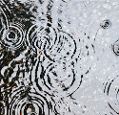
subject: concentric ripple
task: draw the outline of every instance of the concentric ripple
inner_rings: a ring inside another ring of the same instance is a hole
[[[82,82],[83,75],[79,76],[77,76],[77,72],[70,64],[62,63],[50,63],[46,65],[48,66],[44,66],[44,65],[41,61],[37,60],[36,64],[31,73],[31,81],[35,83],[35,86],[36,90],[42,90],[46,92],[51,95],[57,96],[57,95],[61,97],[64,97],[72,95],[80,86]],[[32,76],[36,75],[35,76],[35,77]]]
[[[16,25],[15,24],[11,24],[8,28],[9,29],[6,29],[2,30],[1,35],[1,41],[0,42],[6,47],[14,50],[20,48],[20,47],[22,44],[24,40],[24,33],[22,29]]]
[[[36,25],[30,27],[27,33],[27,43],[30,48],[38,55],[39,52],[42,52],[43,56],[47,57],[46,58],[43,63],[39,58],[41,57],[41,56],[36,59],[36,63],[31,73],[31,81],[36,83],[35,89],[39,88],[39,90],[43,89],[43,90],[52,95],[55,95],[52,93],[55,93],[61,96],[68,96],[74,92],[78,89],[82,81],[82,76],[78,76],[81,78],[78,78],[77,73],[72,66],[70,60],[73,59],[77,49],[77,45],[75,39],[68,33],[62,30],[57,29],[59,28],[55,28],[49,23],[47,23],[47,25],[43,27],[41,26],[42,27],[34,26]],[[46,61],[49,60],[49,62]],[[35,78],[34,76],[35,74]]]
[[[118,56],[119,56],[119,40],[118,40],[112,45],[112,49],[115,55]]]
[[[53,110],[52,112],[52,107],[51,102],[47,99],[46,98],[46,97],[40,94],[33,92],[29,92],[25,91],[24,92],[22,88],[15,90],[13,94],[11,95],[11,99],[9,107],[9,111],[8,115],[54,115]]]
[[[57,43],[57,37],[58,39],[57,34],[58,34],[57,30],[51,27],[42,27],[32,26],[28,31],[27,38],[28,44],[31,48],[32,46],[33,51],[37,52],[36,53],[42,50],[47,58],[48,58],[52,61],[53,61],[55,60],[51,58],[53,57],[50,57],[47,53],[49,49],[52,50],[52,49],[55,45],[56,41]]]
[[[117,115],[119,114],[119,108],[118,110],[119,106],[119,81],[118,83],[119,79],[119,75],[115,76],[115,78],[111,79],[109,79],[105,84],[104,93],[108,96],[108,100],[107,103],[112,112]]]
[[[49,23],[48,26],[44,27],[41,27],[39,28],[35,26],[31,27],[28,32],[27,36],[27,40],[30,47],[32,47],[32,49],[36,52],[40,51],[40,50],[44,52],[45,56],[50,60],[53,61],[57,61],[62,59],[63,60],[67,58],[68,57],[69,59],[73,57],[76,51],[76,44],[74,38],[69,34],[63,31],[61,31],[56,28],[57,29],[53,28]]]
[[[70,59],[74,57],[72,56],[74,56],[76,52],[76,47],[77,49],[75,39],[69,34],[63,31],[59,30],[59,32],[57,38],[57,42],[51,45],[51,48],[48,48],[48,50],[46,50],[46,54],[54,60],[58,60],[56,61],[61,60],[65,60],[65,61]]]

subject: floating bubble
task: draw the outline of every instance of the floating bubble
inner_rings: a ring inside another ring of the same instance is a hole
[[[112,25],[112,24],[110,20],[108,19],[104,20],[103,20],[100,25],[102,27],[100,28],[107,29]]]

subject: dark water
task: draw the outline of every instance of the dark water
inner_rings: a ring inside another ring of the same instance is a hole
[[[78,0],[11,0],[0,0],[0,115],[119,115],[119,109],[119,74],[118,70],[119,66],[118,62],[119,50],[118,34],[117,30],[119,29],[118,12],[119,7],[116,1],[101,1],[99,2],[86,0],[84,1]]]

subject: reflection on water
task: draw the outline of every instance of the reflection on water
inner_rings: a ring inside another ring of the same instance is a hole
[[[75,115],[119,115],[119,106],[118,97],[119,99],[118,70],[119,65],[118,62],[118,54],[119,56],[118,47],[118,32],[117,32],[119,25],[118,16],[119,7],[117,1],[96,1],[84,0],[86,1],[78,0],[0,0],[0,115]]]

